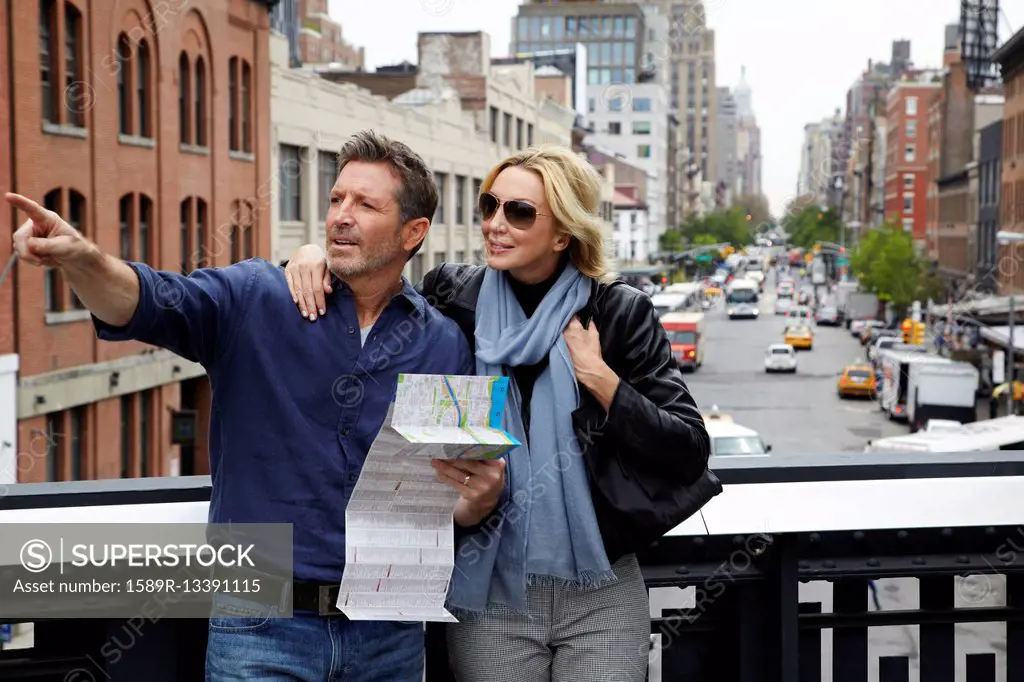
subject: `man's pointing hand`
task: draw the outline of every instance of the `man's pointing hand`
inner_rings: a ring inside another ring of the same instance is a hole
[[[5,198],[9,204],[27,215],[29,219],[14,233],[13,242],[14,250],[20,259],[35,265],[60,266],[68,264],[90,252],[91,244],[81,233],[70,225],[56,213],[41,206],[33,200],[18,194],[6,193]]]

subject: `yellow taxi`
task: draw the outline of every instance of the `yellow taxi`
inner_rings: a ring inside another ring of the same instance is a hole
[[[837,382],[837,393],[840,398],[855,397],[874,397],[877,390],[875,374],[870,364],[850,364],[840,372]]]
[[[811,350],[813,346],[813,334],[809,326],[796,325],[794,326],[787,326],[784,331],[784,338],[783,343],[791,345],[794,349],[801,350]]]

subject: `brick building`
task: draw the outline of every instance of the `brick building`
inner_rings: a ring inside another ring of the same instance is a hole
[[[337,64],[347,70],[363,70],[365,66],[365,55],[363,47],[356,47],[348,43],[344,38],[341,24],[329,17],[328,10],[328,0],[298,0],[299,25],[299,52],[301,61],[305,64]]]
[[[1024,233],[1024,145],[1024,28],[1006,41],[992,56],[992,60],[1000,65],[1005,97],[1002,121],[1002,157],[999,231]],[[997,244],[998,262],[998,288],[1001,295],[1024,293],[1024,244],[1019,243]]]
[[[924,242],[927,208],[925,199],[929,184],[928,160],[930,133],[928,119],[929,105],[939,87],[936,73],[918,72],[906,76],[900,81],[893,84],[887,96],[885,203],[884,212],[886,221],[901,225],[905,231],[912,233],[915,242]]]
[[[10,187],[60,212],[106,252],[166,270],[191,270],[201,265],[221,266],[252,256],[269,256],[270,153],[268,9],[276,0],[198,0],[151,3],[141,0],[45,0],[5,4],[14,11],[3,34],[14,60],[7,69],[0,63],[17,117],[1,127],[15,142],[13,162],[3,164],[0,174],[10,172]],[[207,473],[205,422],[211,394],[202,367],[141,343],[108,343],[97,340],[88,315],[57,272],[20,264],[15,270],[15,347],[21,366],[17,398],[19,482]],[[172,444],[172,422],[180,427],[185,445]],[[192,423],[172,419],[191,410],[201,416]]]

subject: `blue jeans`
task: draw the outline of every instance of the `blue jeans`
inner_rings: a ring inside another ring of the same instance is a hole
[[[216,600],[210,620],[206,662],[206,682],[422,682],[424,667],[424,630],[422,622],[412,624],[380,621],[350,621],[341,616],[296,615],[292,618],[271,618],[271,614],[276,608],[230,598]]]

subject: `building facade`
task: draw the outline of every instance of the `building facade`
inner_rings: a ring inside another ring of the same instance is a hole
[[[843,119],[837,109],[834,116],[815,123],[806,124],[804,128],[804,138],[801,153],[801,163],[797,186],[797,196],[813,195],[815,203],[821,206],[828,206],[832,200],[832,183],[842,160],[842,139],[844,127]]]
[[[1001,179],[999,232],[1024,233],[1024,28],[1009,38],[992,56],[992,60],[999,64],[1004,88],[1005,101],[1002,120]],[[998,294],[1003,295],[1024,293],[1024,268],[1020,267],[1024,260],[1024,244],[1018,242],[997,245]]]
[[[409,144],[433,169],[441,198],[426,241],[407,267],[406,274],[413,283],[441,262],[482,262],[481,221],[475,206],[483,178],[503,157],[532,145],[546,143],[568,146],[575,112],[536,92],[533,63],[490,65],[486,34],[420,34],[420,64],[411,89],[390,98],[345,81],[343,73],[333,73],[330,81],[311,71],[287,69],[285,37],[271,35],[273,99],[271,106],[274,166],[287,181],[271,212],[274,258],[281,261],[302,243],[324,243],[329,192],[337,177],[337,150],[352,133],[371,128]],[[374,74],[356,74],[359,84],[392,86],[394,82],[386,73],[375,81]]]
[[[168,270],[189,271],[204,265],[219,266],[254,256],[269,256],[269,115],[268,2],[195,0],[173,11],[153,12],[144,0],[44,0],[40,3],[15,3],[5,33],[14,61],[2,72],[15,74],[7,93],[18,116],[6,123],[16,145],[11,187],[61,213],[107,253]],[[20,368],[17,408],[20,482],[208,473],[205,437],[210,391],[202,366],[137,342],[110,343],[97,340],[89,315],[56,270],[18,266],[13,282],[17,298],[14,323]],[[197,435],[172,441],[173,423]]]
[[[736,102],[729,88],[719,86],[717,98],[715,155],[716,161],[716,189],[719,205],[728,206],[738,194],[740,186],[737,155],[738,143],[738,120]]]
[[[930,134],[934,127],[929,117],[931,103],[940,85],[932,80],[938,76],[932,72],[893,84],[887,95],[885,204],[884,209],[886,222],[902,225],[904,231],[912,233],[914,240],[923,248],[926,235],[930,181],[929,157],[935,149],[930,146]]]
[[[978,159],[977,166],[978,180],[976,246],[976,261],[975,280],[980,292],[995,293],[998,285],[998,247],[996,235],[1000,228],[1000,200],[1002,163],[1001,159],[1003,124],[1002,120],[998,120],[980,129],[978,137]]]
[[[341,24],[329,17],[328,0],[297,0],[299,21],[298,41],[299,60],[304,64],[331,64],[347,70],[363,70],[365,66],[364,48],[351,46],[344,38]]]
[[[0,280],[0,485],[17,482],[17,471],[17,377],[19,369],[19,360],[14,313],[15,282],[13,272],[8,272],[5,279]],[[11,153],[14,138],[10,123],[10,100],[9,87],[13,76],[8,62],[9,50],[0,50],[0,187],[11,188]],[[0,278],[11,257],[13,246],[10,239],[1,239],[0,244]],[[8,10],[10,3],[0,3],[0,36],[9,37]],[[10,224],[11,210],[0,210],[0,234],[11,235],[14,227]]]

